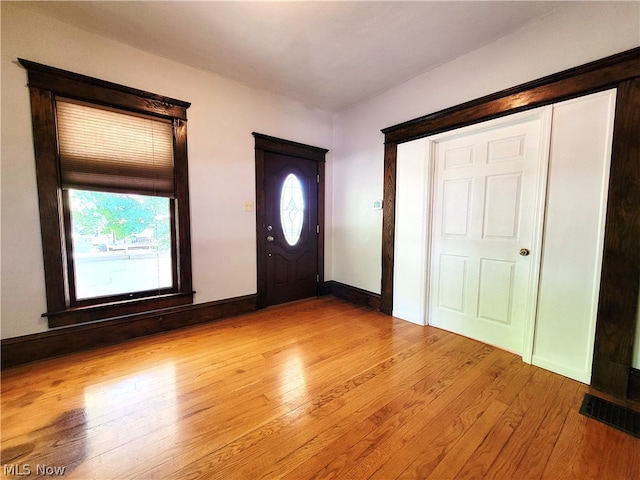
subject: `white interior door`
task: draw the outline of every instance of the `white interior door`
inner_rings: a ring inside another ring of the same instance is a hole
[[[534,324],[535,306],[539,269],[542,226],[550,128],[551,106],[445,133],[431,138],[434,167],[430,263],[429,324],[530,357],[532,338],[524,339]]]

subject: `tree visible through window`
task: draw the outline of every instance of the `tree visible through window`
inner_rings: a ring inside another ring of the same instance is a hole
[[[73,259],[76,296],[77,300],[128,293],[171,288],[172,280],[170,203],[167,198],[132,194],[123,194],[75,190],[69,190],[72,228]]]

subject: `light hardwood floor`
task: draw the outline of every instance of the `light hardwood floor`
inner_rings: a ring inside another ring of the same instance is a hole
[[[487,478],[510,479],[640,479],[640,440],[577,413],[587,386],[523,363],[516,355],[440,330],[419,326],[359,308],[330,296],[267,309],[248,315],[7,370],[2,373],[2,476],[29,468],[34,479],[38,469],[64,467],[64,478],[95,479],[244,479]]]

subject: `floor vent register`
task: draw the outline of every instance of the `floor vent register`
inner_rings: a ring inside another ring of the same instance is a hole
[[[580,409],[580,413],[588,417],[590,417],[612,427],[634,436],[640,438],[640,413],[634,411],[628,408],[623,407],[586,393]]]

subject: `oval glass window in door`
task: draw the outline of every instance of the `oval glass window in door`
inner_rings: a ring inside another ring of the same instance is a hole
[[[304,202],[301,182],[295,174],[291,173],[286,177],[282,187],[280,203],[280,221],[286,242],[291,246],[296,245],[300,238],[302,230],[304,217]]]

